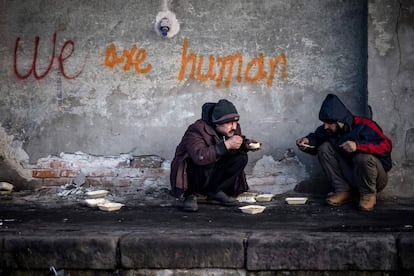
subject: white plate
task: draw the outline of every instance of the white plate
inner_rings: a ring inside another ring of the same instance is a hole
[[[256,201],[260,202],[271,201],[274,195],[272,194],[260,194],[255,197]]]
[[[238,195],[237,199],[239,202],[250,203],[254,203],[256,202],[255,198],[258,194],[259,193],[251,192],[243,192],[242,194]]]
[[[285,199],[288,204],[293,205],[305,204],[307,202],[308,198],[306,197],[289,197]]]
[[[13,185],[7,182],[0,182],[0,190],[3,191],[12,191],[14,187]]]
[[[239,202],[244,203],[255,203],[256,201],[255,197],[251,196],[238,196],[237,199]]]
[[[108,202],[104,203],[98,204],[98,208],[101,210],[106,211],[113,211],[121,209],[124,204],[113,202]]]
[[[255,214],[262,213],[266,207],[265,206],[257,205],[246,205],[248,206],[239,207],[240,210],[244,213],[251,214]]]
[[[91,198],[89,199],[85,199],[84,202],[90,207],[97,207],[99,203],[100,204],[101,204],[109,202],[109,201],[104,198]]]
[[[100,198],[105,197],[108,193],[108,191],[106,190],[98,190],[94,191],[90,191],[85,194],[91,198]]]

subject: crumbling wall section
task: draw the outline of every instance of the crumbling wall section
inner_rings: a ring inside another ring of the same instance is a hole
[[[393,168],[389,173],[389,184],[384,192],[389,195],[397,195],[410,196],[414,195],[414,159],[413,155],[414,129],[414,111],[412,107],[414,102],[414,50],[413,46],[414,36],[414,2],[407,0],[370,0],[368,8],[368,50],[369,54],[368,61],[368,99],[373,111],[373,116],[380,124],[389,137],[393,140]]]
[[[146,193],[150,191],[155,192],[159,190],[168,188],[169,180],[169,163],[162,158],[154,155],[142,156],[133,156],[128,154],[124,154],[119,156],[94,156],[80,152],[75,153],[62,153],[58,156],[50,156],[39,159],[34,165],[31,165],[32,177],[39,180],[43,186],[61,186],[65,187],[68,184],[74,184],[79,187],[84,184],[90,187],[109,189],[114,194]],[[61,194],[67,197],[71,192],[77,192],[73,189],[69,189],[68,192]]]
[[[14,139],[13,135],[8,135],[2,126],[0,124],[0,175],[1,181],[13,182],[17,189],[32,189],[36,187],[36,183],[32,178],[31,171],[29,168],[25,168],[23,164],[27,163],[28,159],[28,155],[26,153],[22,148],[22,143],[19,141]]]

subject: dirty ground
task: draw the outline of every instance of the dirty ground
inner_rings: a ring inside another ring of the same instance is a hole
[[[304,194],[300,194],[293,192],[276,195],[272,201],[256,203],[267,207],[263,213],[254,215],[244,214],[236,207],[226,207],[218,205],[204,204],[199,204],[199,211],[195,213],[186,213],[181,210],[181,202],[169,195],[167,188],[155,194],[140,195],[134,194],[118,196],[110,196],[111,200],[125,204],[120,210],[108,212],[87,206],[84,202],[84,195],[68,197],[59,197],[55,189],[43,188],[36,191],[22,191],[4,195],[0,195],[0,233],[42,233],[66,231],[77,231],[81,232],[124,231],[147,229],[156,229],[160,231],[171,229],[196,229],[207,231],[216,229],[227,230],[242,230],[246,232],[258,230],[265,230],[276,231],[280,230],[336,232],[414,232],[414,200],[410,198],[379,198],[375,210],[371,212],[363,212],[358,210],[358,198],[348,204],[338,207],[326,206],[323,196]],[[291,196],[306,196],[310,199],[303,205],[289,205],[285,202],[285,198]],[[249,203],[241,203],[241,207]]]

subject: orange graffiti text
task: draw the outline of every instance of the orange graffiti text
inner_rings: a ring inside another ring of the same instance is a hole
[[[244,79],[251,83],[266,80],[267,86],[272,86],[273,80],[277,69],[279,68],[279,64],[281,64],[280,75],[281,80],[286,78],[286,70],[287,62],[285,54],[280,54],[275,58],[268,58],[267,63],[268,73],[265,69],[266,63],[266,59],[263,54],[253,58],[247,64],[243,71],[243,56],[238,52],[232,55],[221,57],[217,57],[210,55],[208,59],[208,70],[205,64],[203,55],[196,55],[194,52],[188,53],[188,39],[184,38],[183,49],[181,63],[181,68],[178,77],[179,82],[183,80],[188,66],[190,65],[189,79],[197,79],[201,82],[209,80],[215,81],[217,88],[224,83],[224,87],[229,87],[233,76],[234,67],[237,66],[236,79],[239,83]]]
[[[147,53],[145,49],[141,48],[137,50],[136,45],[132,46],[131,50],[124,49],[121,56],[118,57],[117,52],[116,46],[112,42],[105,52],[105,65],[112,68],[119,64],[123,64],[123,70],[128,72],[133,64],[135,71],[139,74],[143,74],[147,73],[151,70],[152,66],[151,64],[146,64],[146,66],[141,66],[147,57]]]

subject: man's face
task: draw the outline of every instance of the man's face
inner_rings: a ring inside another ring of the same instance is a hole
[[[324,129],[329,135],[333,135],[337,133],[338,131],[338,127],[337,123],[333,122],[332,123],[330,122],[325,122],[323,123]]]
[[[221,134],[227,137],[229,137],[233,136],[235,131],[237,127],[237,122],[235,121],[231,122],[229,122],[221,124],[217,124],[216,127],[216,131]]]

